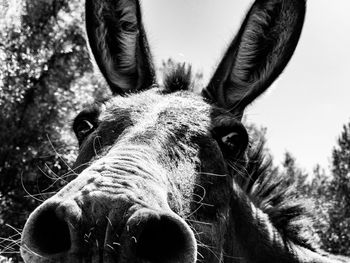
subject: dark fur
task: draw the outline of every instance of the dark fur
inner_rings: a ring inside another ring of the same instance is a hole
[[[244,109],[248,105],[257,97],[262,94],[281,73],[289,61],[294,52],[300,36],[304,20],[305,12],[305,1],[294,0],[284,1],[268,1],[258,0],[253,5],[247,15],[240,30],[230,46],[208,86],[207,89],[203,90],[203,95],[213,102],[220,106],[228,109],[240,116],[242,116]]]
[[[273,167],[271,159],[264,152],[264,142],[261,141],[250,148],[248,152],[247,162],[247,166],[242,169],[244,171],[241,178],[235,178],[242,188],[251,199],[256,206],[269,215],[270,219],[273,224],[284,237],[286,240],[290,240],[315,251],[318,247],[313,237],[310,232],[312,229],[312,209],[309,202],[303,198],[298,197],[295,186],[287,184],[288,179]],[[191,70],[190,66],[186,69],[185,64],[179,64],[176,66],[168,69],[164,79],[164,93],[170,93],[182,90],[191,90],[192,87]]]
[[[303,198],[298,197],[296,190],[295,185],[289,185],[286,183],[289,179],[280,173],[273,167],[270,157],[264,154],[264,144],[260,143],[248,151],[248,163],[246,169],[246,175],[243,181],[243,189],[251,199],[253,203],[263,211],[268,214],[272,223],[282,235],[285,239],[313,250],[318,248],[310,231],[313,230],[312,221],[312,209],[309,202]]]
[[[87,34],[91,50],[95,57],[96,62],[114,94],[123,94],[133,89],[142,90],[150,87],[155,81],[155,73],[145,32],[143,27],[139,2],[135,0],[129,1],[127,0],[119,1],[86,0],[86,16],[90,18],[86,20]]]
[[[242,169],[242,174],[239,178],[235,178],[236,180],[255,205],[268,214],[272,223],[285,238],[313,250],[319,249],[310,231],[313,230],[312,223],[312,211],[311,202],[299,197],[296,191],[295,185],[285,183],[290,180],[273,167],[271,158],[264,153],[264,142],[262,141],[251,146],[248,151],[246,166]],[[192,87],[191,70],[190,66],[186,69],[185,64],[178,64],[177,66],[169,68],[164,79],[164,93],[170,93],[182,90],[191,90]]]

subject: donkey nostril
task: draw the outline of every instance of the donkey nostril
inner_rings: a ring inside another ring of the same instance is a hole
[[[50,207],[40,212],[34,220],[31,231],[30,246],[36,249],[40,254],[44,253],[50,255],[60,253],[69,250],[71,246],[71,242],[69,228],[68,224],[63,220],[57,216],[55,209],[57,207]]]
[[[138,237],[136,245],[136,252],[138,257],[148,262],[183,262],[185,255],[188,251],[190,241],[187,232],[181,224],[169,216],[161,216],[159,217],[153,217],[149,218],[143,227],[139,236]]]

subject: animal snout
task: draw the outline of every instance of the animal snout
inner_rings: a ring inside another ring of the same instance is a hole
[[[187,224],[178,216],[172,213],[161,213],[147,209],[142,209],[136,212],[127,222],[127,229],[130,245],[127,246],[135,251],[130,253],[135,255],[136,259],[142,262],[166,263],[177,262],[191,263],[196,262],[196,242],[193,233]]]
[[[81,215],[81,209],[74,203],[71,204],[59,205],[55,203],[47,203],[44,205],[39,207],[30,217],[27,222],[23,232],[22,243],[22,250],[24,250],[32,252],[42,256],[50,256],[65,253],[72,249],[72,246],[76,240],[74,229],[74,225],[76,225]]]
[[[147,208],[140,208],[127,219],[117,218],[111,218],[103,225],[96,226],[86,225],[84,217],[81,213],[81,208],[76,204],[59,204],[52,202],[41,206],[31,215],[24,229],[22,244],[22,251],[25,261],[35,258],[40,262],[47,262],[38,258],[46,258],[50,262],[72,262],[73,257],[87,258],[92,255],[88,252],[96,249],[96,243],[100,242],[97,249],[103,252],[100,261],[115,262],[126,263],[130,262],[169,263],[177,262],[188,263],[196,263],[196,242],[193,233],[185,221],[171,211],[161,212]],[[89,238],[95,239],[90,243],[86,242],[86,236],[91,234],[86,230],[96,228],[98,233]],[[125,221],[116,228],[110,228],[109,224],[119,225],[117,221]],[[112,244],[119,244],[111,252]]]

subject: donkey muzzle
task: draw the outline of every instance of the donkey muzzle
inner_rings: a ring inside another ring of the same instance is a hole
[[[145,208],[138,209],[127,218],[108,218],[87,226],[82,215],[82,210],[77,204],[71,203],[58,204],[54,202],[46,202],[33,213],[28,220],[23,232],[21,252],[25,262],[76,262],[87,259],[92,262],[116,262],[125,263],[129,262],[172,263],[176,262],[187,263],[196,263],[197,246],[193,233],[185,221],[171,211],[166,212]]]

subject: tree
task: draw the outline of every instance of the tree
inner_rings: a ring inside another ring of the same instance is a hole
[[[287,179],[286,184],[290,186],[290,185],[294,185],[296,188],[298,193],[302,196],[303,196],[307,197],[309,188],[307,182],[308,174],[303,171],[302,170],[302,169],[297,166],[295,157],[289,152],[285,152],[284,159],[282,165],[282,169],[283,167],[282,173],[285,177]]]
[[[331,252],[341,254],[350,255],[349,246],[350,248],[350,123],[343,126],[343,130],[338,140],[337,145],[333,150],[332,159],[332,172],[333,178],[329,186],[329,189],[333,196],[332,205],[329,210],[329,215],[330,225],[328,231],[329,236],[327,246],[331,248]]]
[[[0,18],[0,121],[1,125],[0,134],[0,230],[1,236],[6,237],[12,236],[13,241],[18,241],[20,232],[14,232],[22,228],[28,215],[42,200],[47,198],[66,183],[66,179],[71,171],[69,167],[73,162],[77,147],[70,131],[70,124],[73,117],[84,104],[92,101],[100,82],[92,77],[92,69],[85,41],[83,14],[83,2],[76,0],[15,0],[7,3],[7,10],[12,10],[10,4],[16,4],[18,10],[12,14],[7,13]],[[16,242],[12,243],[5,239],[0,239],[0,251],[6,249],[3,253],[17,251]]]
[[[332,167],[331,174],[327,175],[318,165],[315,169],[313,178],[306,194],[314,200],[316,215],[315,220],[315,227],[321,241],[321,247],[327,251],[336,254],[350,255],[350,194],[350,123],[343,126],[343,130],[339,138],[336,146],[333,150],[332,159]]]

